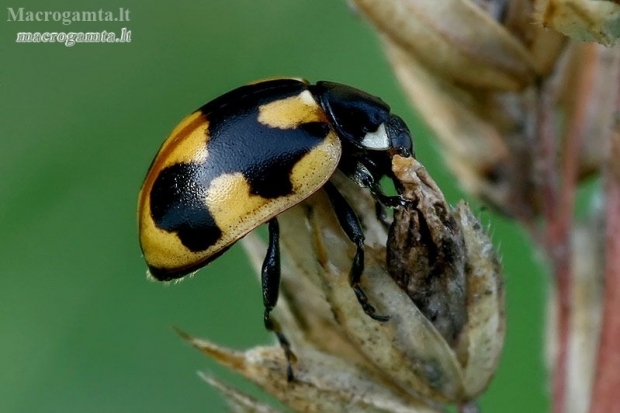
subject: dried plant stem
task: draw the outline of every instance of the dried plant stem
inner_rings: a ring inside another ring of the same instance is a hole
[[[539,92],[539,103],[537,127],[537,137],[539,145],[537,169],[541,178],[540,187],[544,221],[546,225],[544,234],[534,237],[543,242],[549,257],[549,262],[554,276],[556,295],[558,299],[557,324],[557,353],[554,361],[553,378],[553,408],[555,413],[563,413],[566,391],[566,384],[570,311],[570,268],[568,264],[570,257],[569,243],[566,238],[567,229],[562,226],[564,222],[559,219],[561,215],[557,213],[560,205],[558,201],[559,175],[557,157],[558,140],[555,128],[555,118],[553,113],[554,103],[551,98],[552,94],[549,89],[550,85],[544,85]]]
[[[617,410],[620,403],[620,394],[618,390],[620,386],[620,316],[620,259],[620,203],[620,168],[618,164],[620,157],[620,121],[617,120],[611,142],[608,161],[604,171],[605,187],[605,243],[605,279],[603,320],[590,413],[612,412]],[[616,110],[620,107],[620,90]]]
[[[565,412],[566,398],[566,385],[568,373],[569,347],[572,300],[571,233],[579,165],[579,150],[583,133],[583,125],[586,119],[588,99],[578,99],[574,106],[567,126],[563,148],[564,155],[560,168],[560,173],[562,177],[560,191],[553,220],[549,222],[549,248],[552,254],[556,289],[558,300],[558,339],[559,349],[554,370],[553,395],[554,411],[558,413]],[[594,65],[589,65],[582,73],[581,81],[576,96],[591,96],[596,73]]]
[[[565,412],[566,386],[568,367],[571,311],[572,283],[570,235],[572,226],[578,172],[580,140],[583,133],[582,126],[585,122],[587,98],[578,100],[572,108],[569,121],[562,142],[557,137],[552,110],[557,106],[551,99],[552,94],[549,89],[553,85],[547,85],[542,91],[540,98],[538,134],[541,149],[539,163],[542,180],[541,186],[545,221],[545,233],[543,238],[553,274],[554,285],[558,301],[557,316],[557,352],[553,372],[553,410],[557,413]],[[584,70],[576,96],[588,96],[592,89],[595,74],[594,70]],[[557,157],[558,151],[562,154],[561,159]]]

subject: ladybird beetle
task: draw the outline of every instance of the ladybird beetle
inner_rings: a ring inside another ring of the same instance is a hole
[[[181,121],[163,144],[151,165],[139,195],[138,216],[141,248],[152,278],[163,281],[180,278],[201,268],[222,254],[233,244],[261,224],[268,223],[269,235],[268,249],[262,268],[262,281],[265,327],[276,334],[287,356],[289,381],[293,378],[291,363],[295,358],[280,327],[269,315],[277,303],[280,277],[279,229],[276,216],[322,188],[326,191],[339,222],[348,238],[357,246],[349,276],[350,284],[364,311],[375,320],[386,321],[389,317],[378,315],[359,284],[364,267],[364,235],[355,212],[329,180],[337,168],[359,185],[369,189],[377,202],[379,216],[386,207],[396,207],[405,202],[398,196],[387,196],[378,184],[382,177],[392,178],[398,192],[400,187],[391,170],[391,160],[394,155],[413,156],[413,146],[409,130],[400,117],[390,113],[390,107],[377,97],[346,85],[323,81],[312,84],[302,79],[283,78],[256,82],[233,90],[209,102]]]

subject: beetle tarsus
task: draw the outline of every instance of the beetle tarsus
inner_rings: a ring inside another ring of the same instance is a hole
[[[374,198],[382,205],[393,209],[405,207],[410,201],[409,201],[398,195],[394,196],[390,196],[385,194],[381,188],[379,184],[374,184],[369,188]]]
[[[286,359],[287,363],[286,371],[287,375],[287,382],[294,382],[295,378],[293,371],[292,364],[296,363],[297,359],[295,355],[292,351],[290,347],[290,343],[284,334],[280,332],[276,332],[276,335],[280,344],[285,354]]]
[[[270,313],[272,309],[265,308],[264,315],[264,322],[265,328],[275,334],[284,353],[287,363],[286,369],[288,382],[291,382],[295,380],[292,365],[297,362],[297,358],[293,352],[289,341],[283,333],[279,323],[271,317]]]
[[[359,284],[355,284],[357,285],[352,285],[352,287],[358,300],[364,311],[368,316],[375,320],[383,322],[389,321],[391,317],[383,315],[378,315],[375,308],[368,302],[368,299],[365,293]]]

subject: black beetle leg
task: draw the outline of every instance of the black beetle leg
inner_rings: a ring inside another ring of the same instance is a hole
[[[374,198],[385,207],[394,208],[402,207],[406,205],[406,201],[400,196],[390,196],[385,194],[382,189],[380,184],[370,170],[368,166],[361,162],[357,162],[354,167],[354,171],[349,171],[348,176],[359,185],[369,189]],[[385,222],[385,219],[381,217],[378,212],[377,216],[381,222]]]
[[[291,349],[290,343],[282,331],[280,324],[272,318],[270,313],[274,308],[278,299],[281,270],[280,265],[279,232],[279,226],[277,219],[273,218],[268,222],[269,234],[269,241],[267,253],[263,262],[261,274],[262,278],[262,286],[264,309],[264,324],[266,329],[275,333],[287,359],[287,378],[290,383],[294,379],[292,364],[296,362],[296,357]]]
[[[382,189],[380,185],[376,182],[372,182],[372,184],[368,187],[372,194],[375,199],[384,206],[391,208],[397,208],[406,206],[407,202],[406,200],[399,196],[390,196],[385,194]]]
[[[349,282],[354,291],[357,298],[365,313],[372,318],[379,321],[388,321],[390,317],[376,314],[376,309],[369,303],[366,295],[360,285],[360,281],[364,268],[364,236],[358,218],[353,210],[346,200],[329,181],[323,186],[326,192],[334,209],[339,222],[348,238],[356,245],[356,250],[349,276]]]

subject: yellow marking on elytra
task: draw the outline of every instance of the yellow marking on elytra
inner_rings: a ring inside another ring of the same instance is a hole
[[[261,218],[256,216],[258,210],[270,202],[268,199],[258,196],[250,194],[250,186],[242,173],[238,172],[230,174],[225,174],[213,179],[206,194],[206,204],[211,214],[214,218],[219,228],[224,232],[235,231],[235,228],[254,224],[254,220]]]
[[[180,123],[172,132],[163,144],[158,153],[151,167],[140,192],[140,199],[139,204],[145,206],[147,201],[146,195],[150,193],[153,183],[161,171],[165,168],[177,163],[200,162],[204,162],[208,154],[207,145],[208,138],[207,134],[208,122],[202,114],[197,111],[183,119]]]
[[[187,116],[183,119],[181,121],[172,131],[169,136],[171,137],[176,136],[182,136],[186,134],[185,129],[191,129],[195,128],[196,122],[200,123],[205,121],[205,120],[200,111],[196,111]]]
[[[197,111],[182,121],[180,126],[174,129],[169,138],[170,144],[166,144],[165,157],[165,162],[162,166],[169,166],[177,163],[204,162],[207,156],[207,145],[208,137],[207,135],[208,121]],[[198,113],[199,117],[195,116]]]
[[[326,181],[330,178],[337,166],[341,155],[341,143],[337,136],[334,132],[330,132],[323,141],[297,162],[291,171],[290,178],[293,190],[290,195],[269,199],[250,193],[251,188],[242,173],[226,174],[213,179],[205,197],[205,204],[214,218],[218,227],[222,230],[222,238],[206,252],[210,255],[233,243],[258,226],[300,202],[322,187]]]
[[[168,136],[159,151],[161,153],[167,151],[172,145],[178,141],[183,139],[187,135],[193,131],[197,126],[206,121],[200,112],[196,111],[183,119],[172,131]]]
[[[150,209],[150,190],[142,202],[140,210],[139,225],[140,241],[146,262],[151,266],[161,268],[172,268],[176,269],[189,268],[201,262],[208,256],[203,252],[195,253],[186,248],[176,234],[169,232],[157,227],[151,216]]]
[[[310,151],[294,165],[291,175],[291,180],[295,192],[301,193],[310,191],[314,188],[322,186],[325,182],[332,174],[339,161],[342,150],[340,140],[334,132],[330,132],[325,138],[322,143],[315,147]],[[327,178],[325,176],[329,170]]]
[[[258,121],[263,124],[270,127],[284,129],[293,129],[304,123],[322,121],[326,122],[326,118],[322,110],[312,96],[309,91],[304,91],[298,95],[268,103],[259,107],[259,112]]]

